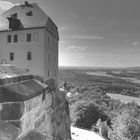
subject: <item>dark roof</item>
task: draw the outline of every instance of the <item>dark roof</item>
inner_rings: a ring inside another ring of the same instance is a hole
[[[3,13],[0,17],[0,32],[6,31],[10,31],[11,29],[9,27],[9,20],[8,20],[11,16],[14,20],[15,17],[20,23],[20,27],[19,30],[37,28],[41,28],[43,27],[49,30],[55,37],[59,39],[57,26],[56,26],[48,16],[36,3],[31,3],[33,4],[29,4],[29,6],[23,5],[17,5],[13,7],[7,11]],[[16,18],[15,16],[16,14]]]
[[[18,18],[21,22],[24,28],[39,27],[45,27],[47,23],[48,19],[48,17],[43,11],[37,4],[33,3],[32,6],[33,7],[28,7],[21,5],[17,5],[13,7],[7,11],[2,14],[0,19],[2,23],[3,23],[1,28],[3,29],[1,30],[5,29],[9,29],[9,23],[7,18],[13,16],[11,15],[17,14],[17,20]],[[32,16],[27,16],[26,13],[30,13],[28,12],[32,11]]]
[[[0,87],[0,102],[15,102],[24,101],[34,97],[40,94],[46,93],[45,92],[47,86],[44,86],[44,84],[40,84],[42,83],[33,79],[31,80],[23,81],[18,83],[14,83]]]

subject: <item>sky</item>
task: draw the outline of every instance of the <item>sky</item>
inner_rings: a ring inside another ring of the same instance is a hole
[[[51,18],[55,23],[58,26],[60,39],[59,42],[59,66],[67,66],[100,67],[125,67],[140,66],[140,0],[27,0],[31,3],[34,2],[38,4]],[[25,0],[0,0],[0,13],[1,13],[17,3]]]

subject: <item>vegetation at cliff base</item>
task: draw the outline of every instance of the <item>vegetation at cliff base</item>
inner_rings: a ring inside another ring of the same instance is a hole
[[[59,77],[59,81],[60,85],[58,86],[62,87],[65,80],[66,82],[67,80],[67,85],[65,88],[66,95],[69,91],[71,93],[70,96],[67,96],[70,106],[70,113],[71,121],[72,125],[78,127],[86,129],[97,132],[98,133],[104,137],[111,140],[129,140],[133,138],[138,138],[139,136],[138,135],[140,131],[140,108],[136,102],[135,101],[128,103],[124,103],[119,100],[114,99],[110,98],[107,94],[108,91],[112,91],[112,93],[114,93],[131,96],[140,97],[140,85],[118,78],[114,77],[92,76],[90,76],[84,73],[80,70],[74,70],[67,69],[63,70],[60,70]]]

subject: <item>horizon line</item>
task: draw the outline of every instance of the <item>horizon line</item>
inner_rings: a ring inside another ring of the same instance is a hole
[[[110,67],[106,66],[64,66],[60,65],[57,67],[61,67],[72,68],[140,68],[140,66],[128,66],[124,67],[120,66],[111,66],[113,67],[109,66]]]

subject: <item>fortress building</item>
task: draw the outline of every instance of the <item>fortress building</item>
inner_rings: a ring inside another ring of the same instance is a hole
[[[64,94],[59,91],[55,81],[51,79],[47,81],[48,85],[42,82],[33,75],[29,75],[24,71],[14,66],[6,65],[0,65],[0,140],[71,140],[70,129],[69,106]]]
[[[67,100],[65,98],[65,94],[59,91],[57,84],[58,62],[58,40],[59,42],[58,30],[56,26],[48,16],[39,8],[37,4],[30,4],[26,1],[24,5],[17,5],[12,8],[1,15],[0,20],[0,63],[3,65],[0,65],[0,140],[57,140],[71,140],[70,125],[69,108]]]
[[[44,78],[44,80],[53,79],[57,79],[58,67],[58,44],[59,38],[58,31],[57,27],[52,21],[42,10],[38,5],[34,3],[30,5],[26,0],[24,5],[17,5],[13,7],[7,11],[2,14],[0,18],[0,63],[3,64],[8,64],[15,65],[24,70],[29,71],[29,73],[36,75],[38,75]]]

